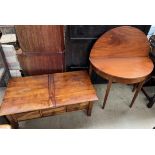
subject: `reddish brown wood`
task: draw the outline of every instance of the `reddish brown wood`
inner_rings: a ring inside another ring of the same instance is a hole
[[[23,70],[25,74],[32,75],[48,74],[51,73],[60,72],[64,71],[64,54],[62,53],[63,54],[47,55],[43,55],[45,56],[41,55],[40,56],[38,55],[30,56],[18,55],[19,60]]]
[[[24,52],[49,52],[53,53],[58,52],[63,52],[64,50],[64,37],[63,26],[57,25],[17,25],[19,26],[15,26],[16,30],[17,37],[21,47]]]
[[[104,76],[107,80],[111,77],[117,82],[130,84],[134,83],[138,83],[144,80],[146,76],[152,72],[153,68],[153,64],[151,60],[147,57],[134,57],[132,58],[96,58],[98,59],[92,58],[91,60],[93,63],[94,68],[98,71],[101,76],[105,75]]]
[[[87,109],[89,105],[89,102],[85,102],[83,103],[75,104],[71,105],[67,105],[66,108],[67,113],[68,112],[80,110]]]
[[[11,115],[7,115],[6,117],[10,123],[12,128],[18,129],[17,128],[19,127],[18,121]]]
[[[49,74],[48,77],[48,85],[49,93],[49,97],[52,102],[54,107],[56,107],[55,94],[55,88],[54,75],[53,74]]]
[[[146,36],[143,32],[136,28],[129,26],[122,26],[109,30],[111,31],[108,31],[101,36],[94,45],[92,49],[90,54],[90,58],[122,58],[127,57],[127,58],[131,57],[131,58],[135,57],[148,56],[149,50],[149,44],[148,40]]]
[[[84,102],[97,100],[96,94],[95,90],[92,85],[88,74],[86,71],[78,71],[74,72],[58,73],[56,73],[54,75],[55,91],[55,95],[56,105],[59,106],[73,104],[80,103]]]
[[[88,107],[87,111],[87,115],[90,116],[91,116],[92,109],[93,107],[93,103],[91,102],[90,101]]]
[[[3,101],[3,102],[0,109],[0,115],[5,115],[17,113],[24,112],[41,109],[47,108],[48,105],[49,107],[49,102],[48,83],[48,75],[43,75],[41,76],[33,76],[21,78],[13,78],[9,81]],[[51,100],[51,104],[51,108],[53,104]]]
[[[66,107],[64,106],[62,107],[56,108],[52,108],[41,110],[43,115],[43,117],[55,115],[64,113],[65,111],[66,113]]]
[[[100,37],[94,45],[91,51],[90,56],[90,61],[93,68],[96,72],[98,74],[104,78],[108,80],[112,79],[112,82],[118,82],[122,83],[129,84],[139,83],[145,80],[148,75],[152,72],[153,68],[153,64],[151,60],[150,60],[148,56],[149,50],[149,43],[147,38],[143,32],[142,32],[138,29],[128,26],[122,26],[113,29],[107,32]],[[103,106],[104,107],[108,93],[105,96],[105,100]],[[133,100],[134,102],[135,98],[135,96]],[[137,96],[137,93],[134,95]]]
[[[130,105],[130,109],[133,105],[135,100],[138,95],[138,94],[142,87],[144,83],[144,81],[143,81],[139,83],[133,98]]]
[[[18,122],[21,121],[33,119],[42,117],[41,116],[40,112],[38,109],[37,111],[33,111],[20,113],[15,114],[11,115],[15,118],[16,118],[16,119]]]
[[[65,71],[64,70],[64,37],[63,26],[57,25],[41,25],[43,26],[35,25],[21,25],[19,26],[15,26],[18,40],[21,48],[22,53],[21,51],[18,55],[19,60],[22,68],[25,74],[31,75],[46,74]]]
[[[19,121],[49,116],[63,113],[73,111],[86,109],[88,115],[91,115],[92,105],[89,101],[97,100],[96,92],[91,83],[89,77],[88,73],[85,71],[78,71],[74,72],[58,73],[47,75],[33,76],[17,78],[12,78],[9,82],[2,104],[0,108],[0,116],[5,115],[8,117],[10,122],[15,126],[17,125]]]
[[[106,92],[103,104],[102,109],[104,109],[106,103],[110,90],[112,83],[112,79],[109,79],[109,83],[108,83]]]

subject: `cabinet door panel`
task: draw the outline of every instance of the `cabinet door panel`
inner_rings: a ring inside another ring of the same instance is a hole
[[[58,72],[63,72],[64,68],[64,54],[55,54],[53,55],[48,55],[42,56],[44,55],[38,56],[39,55],[35,56],[26,56],[22,55],[18,56],[20,62],[23,70],[25,72],[23,73],[27,75],[31,75],[48,74]]]
[[[60,52],[64,50],[64,39],[63,30],[63,26],[55,25],[28,25],[24,26],[15,26],[18,40],[21,47],[24,52],[36,52],[40,51],[45,52]]]
[[[46,74],[58,72],[62,72],[64,68],[64,33],[63,31],[64,27],[59,25],[21,25],[19,26],[15,26],[16,30],[17,37],[20,47],[22,51],[21,55],[18,56],[20,62],[21,68],[22,68],[24,73],[29,75]]]

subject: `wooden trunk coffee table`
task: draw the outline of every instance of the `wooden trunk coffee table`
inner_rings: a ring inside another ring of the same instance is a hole
[[[113,82],[117,82],[127,84],[133,84],[138,83],[138,89],[137,89],[130,105],[131,108],[145,80],[152,71],[153,69],[153,64],[151,60],[150,60],[148,56],[149,52],[149,43],[147,38],[143,32],[136,28],[128,26],[122,26],[113,29],[107,32],[100,37],[94,45],[91,51],[90,56],[90,73],[93,68],[95,70],[97,74],[106,79],[109,81],[106,92],[104,100],[103,107],[104,109],[107,99],[112,83]]]
[[[18,78],[13,78],[10,80],[4,96],[3,102],[0,108],[0,116],[6,116],[14,128],[18,128],[18,122],[26,120],[54,115],[72,111],[80,110],[85,109],[87,110],[87,115],[91,116],[91,112],[93,104],[91,101],[97,100],[96,92],[91,83],[88,73],[85,71],[75,71],[77,72],[72,72],[58,73],[46,75],[33,76]]]

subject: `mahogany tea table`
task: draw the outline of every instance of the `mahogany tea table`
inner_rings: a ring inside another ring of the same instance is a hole
[[[91,114],[93,103],[92,101],[94,101],[98,99],[96,95],[95,89],[91,83],[88,73],[85,71],[75,71],[73,72],[57,73],[45,75],[32,76],[16,78],[12,78],[9,82],[4,97],[2,104],[0,107],[0,116],[6,116],[9,121],[14,128],[18,128],[18,122],[31,119],[38,118],[60,114],[62,113],[86,109],[87,111],[87,115],[90,116]]]
[[[96,72],[98,74],[109,81],[106,92],[102,108],[104,108],[107,100],[108,96],[112,83],[113,82],[117,82],[127,84],[137,84],[138,82],[138,88],[135,93],[131,103],[130,106],[131,108],[138,94],[142,87],[145,80],[152,71],[153,69],[153,65],[152,61],[148,58],[150,48],[148,40],[144,33],[138,29],[133,27],[127,26],[122,26],[110,30],[102,35],[96,42],[92,48],[90,55],[90,75],[93,68]]]

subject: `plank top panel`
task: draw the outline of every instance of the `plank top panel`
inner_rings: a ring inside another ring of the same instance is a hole
[[[153,68],[154,67],[152,62],[149,58],[149,53],[150,49],[148,40],[146,36],[143,32],[136,28],[129,26],[122,26],[110,30],[104,34],[97,40],[92,49],[90,55],[90,60],[91,64],[99,75],[109,80],[109,79],[113,78],[114,81],[124,82],[129,84],[130,83],[139,82],[143,80],[152,72]]]
[[[97,98],[95,90],[92,84],[91,83],[88,73],[85,71],[76,71],[72,72],[58,73],[54,74],[54,80],[55,94],[56,106],[60,106],[73,104],[85,102],[97,100],[99,98]]]
[[[150,73],[152,72],[153,68],[153,64],[151,60],[147,57],[135,57],[131,58],[103,58],[105,59],[100,58],[96,59],[92,59],[93,65],[96,68],[101,72],[102,72],[107,75],[114,77],[125,78],[131,79],[135,79],[145,77]]]
[[[3,102],[0,108],[0,116],[5,115],[13,114],[32,111],[37,110],[52,108],[68,105],[85,102],[97,100],[97,98],[95,90],[92,85],[88,74],[86,71],[78,71],[74,72],[70,72],[60,73],[51,74],[47,75],[33,76],[18,78],[12,78],[9,82],[3,101]]]
[[[90,58],[95,58],[114,57],[129,57],[148,56],[149,50],[149,44],[148,40],[146,36],[143,32],[136,28],[129,26],[122,26],[110,30],[103,34],[96,42],[93,47],[91,51]]]
[[[49,101],[48,82],[48,75],[43,75],[41,76],[34,76],[18,78],[12,78],[9,82],[8,86],[6,90],[2,105],[1,106],[0,111],[0,115],[12,114],[17,113],[31,111],[41,109],[48,108],[50,103],[52,107],[52,104],[50,100]]]
[[[60,52],[64,51],[64,37],[63,26],[61,25],[17,25],[19,26],[15,26],[16,30],[17,37],[19,41],[20,46],[24,52],[53,52],[51,53]]]

